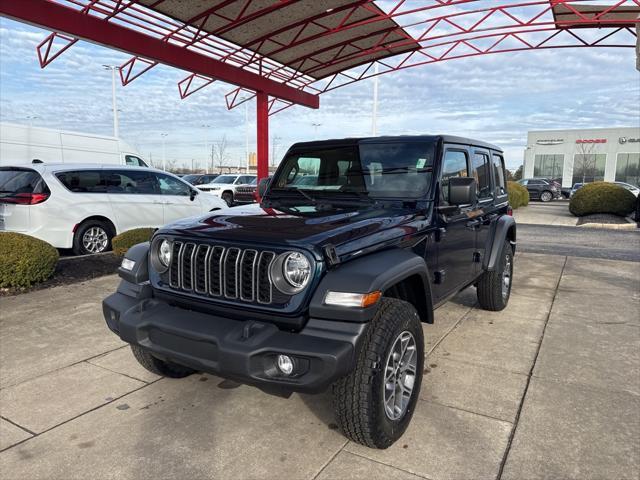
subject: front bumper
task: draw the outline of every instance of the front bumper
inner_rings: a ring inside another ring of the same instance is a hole
[[[250,320],[240,321],[184,309],[152,297],[149,286],[146,294],[140,295],[138,286],[123,281],[118,291],[103,300],[103,311],[108,327],[124,341],[144,347],[155,356],[202,371],[256,386],[271,393],[287,393],[293,391],[315,393],[325,390],[331,383],[349,373],[354,367],[357,344],[363,333],[366,324],[310,319],[302,330],[297,333],[279,330],[274,324]],[[280,374],[275,365],[278,353],[295,358],[296,369],[290,377]]]

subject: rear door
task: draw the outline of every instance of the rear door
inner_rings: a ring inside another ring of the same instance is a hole
[[[468,227],[470,213],[475,209],[475,205],[466,205],[453,212],[438,214],[440,227],[438,232],[439,240],[437,244],[437,269],[435,273],[434,292],[438,300],[442,300],[465,284],[472,280],[474,273],[474,258],[476,235],[475,230]],[[445,147],[440,180],[440,191],[439,206],[449,206],[448,193],[449,179],[455,177],[469,177],[469,150],[463,146],[451,145]]]
[[[496,196],[496,188],[494,188],[493,173],[494,164],[489,150],[473,147],[473,153],[472,172],[477,183],[477,194],[478,202],[474,217],[471,223],[476,231],[476,251],[474,269],[475,273],[480,273],[482,266],[482,261],[486,252],[491,229],[491,222],[497,217],[495,200]],[[502,195],[507,194],[503,186],[502,191]]]
[[[105,169],[103,172],[106,180],[108,196],[121,232],[135,228],[146,227],[156,228],[164,225],[164,207],[158,179],[154,171],[146,170]]]
[[[196,215],[202,214],[202,206],[197,196],[191,197],[191,187],[184,182],[176,178],[166,174],[156,173],[158,180],[164,208],[164,223],[166,224],[184,218]]]
[[[541,188],[543,184],[542,180],[531,179],[527,181],[526,186],[527,189],[531,198],[539,198]]]

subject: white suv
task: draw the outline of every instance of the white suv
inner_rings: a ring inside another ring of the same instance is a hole
[[[195,188],[174,175],[148,168],[110,165],[44,164],[0,167],[0,230],[19,232],[39,238],[58,248],[72,248],[76,254],[98,253],[110,249],[112,236],[134,228],[145,227],[157,228],[182,218],[199,215],[214,210],[227,207],[223,201],[213,196],[199,194]]]
[[[224,200],[229,207],[233,205],[237,186],[250,184],[256,177],[256,175],[228,174],[225,175],[221,175],[214,179],[211,183],[199,185],[196,187],[201,191],[209,193]]]

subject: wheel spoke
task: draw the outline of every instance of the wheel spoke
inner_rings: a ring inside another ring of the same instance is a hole
[[[396,338],[390,349],[385,366],[384,375],[384,399],[385,411],[388,417],[392,420],[398,420],[405,414],[409,404],[413,390],[417,368],[417,357],[418,353],[415,339],[411,332],[407,331],[403,331]]]

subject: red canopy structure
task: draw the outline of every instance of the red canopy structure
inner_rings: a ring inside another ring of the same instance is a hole
[[[44,68],[80,39],[126,52],[133,56],[120,67],[121,84],[126,85],[160,63],[192,72],[178,84],[180,97],[185,98],[215,81],[223,81],[236,87],[226,95],[227,106],[231,109],[255,96],[257,101],[257,136],[258,176],[262,178],[268,173],[268,117],[294,104],[318,109],[321,94],[367,78],[427,64],[476,56],[528,50],[577,47],[635,47],[640,10],[640,0],[609,0],[606,5],[574,0],[384,0],[197,0],[0,0],[0,15],[53,31],[38,47],[39,64]]]

